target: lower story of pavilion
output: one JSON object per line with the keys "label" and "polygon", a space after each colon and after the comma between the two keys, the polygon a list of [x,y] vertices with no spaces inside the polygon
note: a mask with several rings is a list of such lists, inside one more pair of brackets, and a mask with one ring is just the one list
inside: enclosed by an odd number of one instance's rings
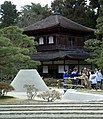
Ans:
{"label": "lower story of pavilion", "polygon": [[85,52],[77,52],[60,51],[56,52],[39,52],[36,54],[32,56],[33,60],[41,61],[41,66],[38,67],[38,70],[39,74],[45,78],[45,77],[54,78],[63,78],[63,73],[65,69],[69,71],[69,72],[73,70],[73,68],[77,68],[79,73],[81,73],[81,70],[85,67],[89,69],[94,69],[94,65],[88,63],[84,60],[88,57],[88,54]]}

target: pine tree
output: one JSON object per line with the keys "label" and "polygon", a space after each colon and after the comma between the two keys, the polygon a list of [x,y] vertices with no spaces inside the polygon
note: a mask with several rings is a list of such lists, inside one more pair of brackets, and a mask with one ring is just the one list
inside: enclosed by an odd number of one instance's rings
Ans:
{"label": "pine tree", "polygon": [[91,39],[85,42],[85,46],[89,49],[91,50],[90,54],[91,52],[91,57],[88,59],[87,60],[92,63],[95,64],[102,69],[103,69],[103,4],[102,0],[98,2],[100,2],[99,16],[97,20],[97,29],[96,33],[97,39]]}
{"label": "pine tree", "polygon": [[15,26],[9,26],[11,27],[6,27],[0,30],[0,72],[2,72],[2,79],[4,75],[5,76],[10,75],[8,76],[15,75],[20,69],[24,68],[22,69],[29,68],[36,68],[39,63],[40,62],[37,62],[31,59],[30,55],[34,54],[36,51],[36,47],[34,47],[38,44],[35,42],[33,37],[28,37],[27,35],[23,35],[22,33],[23,31],[19,28]]}
{"label": "pine tree", "polygon": [[11,1],[5,1],[4,4],[1,5],[0,13],[1,17],[0,21],[1,23],[0,22],[0,27],[5,27],[9,26],[14,25],[17,23],[17,19],[19,15],[19,13],[16,9],[16,5],[12,4]]}

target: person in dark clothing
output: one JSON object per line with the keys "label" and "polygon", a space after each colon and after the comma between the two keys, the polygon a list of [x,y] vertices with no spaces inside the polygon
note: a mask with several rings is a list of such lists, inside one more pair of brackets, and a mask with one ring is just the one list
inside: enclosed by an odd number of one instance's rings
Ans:
{"label": "person in dark clothing", "polygon": [[73,84],[72,89],[74,89],[76,88],[77,82],[76,77],[78,76],[78,72],[77,68],[74,68],[72,72],[71,71],[71,76],[69,76],[73,79],[71,79],[72,81],[72,86]]}

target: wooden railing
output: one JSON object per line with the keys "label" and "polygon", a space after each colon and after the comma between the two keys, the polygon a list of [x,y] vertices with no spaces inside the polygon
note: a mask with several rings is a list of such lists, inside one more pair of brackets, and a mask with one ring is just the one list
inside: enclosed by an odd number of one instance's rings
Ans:
{"label": "wooden railing", "polygon": [[83,46],[74,46],[70,47],[72,46],[62,45],[40,45],[42,46],[37,46],[37,51],[44,51],[48,50],[46,51],[51,50],[63,50],[74,49],[78,49],[76,48],[81,49],[83,49]]}

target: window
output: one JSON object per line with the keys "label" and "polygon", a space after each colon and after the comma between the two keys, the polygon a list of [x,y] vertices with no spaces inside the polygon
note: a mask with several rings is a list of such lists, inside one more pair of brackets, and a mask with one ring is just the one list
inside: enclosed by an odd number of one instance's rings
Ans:
{"label": "window", "polygon": [[43,73],[48,73],[48,66],[43,66]]}
{"label": "window", "polygon": [[59,65],[58,68],[58,73],[63,73],[64,71],[64,65]]}
{"label": "window", "polygon": [[73,47],[75,44],[75,37],[69,37],[68,41],[69,39],[69,46]]}
{"label": "window", "polygon": [[45,38],[41,37],[39,39],[39,45],[43,45],[44,43],[44,39]]}
{"label": "window", "polygon": [[53,44],[54,42],[53,36],[49,36],[48,40],[48,44]]}
{"label": "window", "polygon": [[74,47],[75,43],[75,37],[72,37],[72,44]]}

